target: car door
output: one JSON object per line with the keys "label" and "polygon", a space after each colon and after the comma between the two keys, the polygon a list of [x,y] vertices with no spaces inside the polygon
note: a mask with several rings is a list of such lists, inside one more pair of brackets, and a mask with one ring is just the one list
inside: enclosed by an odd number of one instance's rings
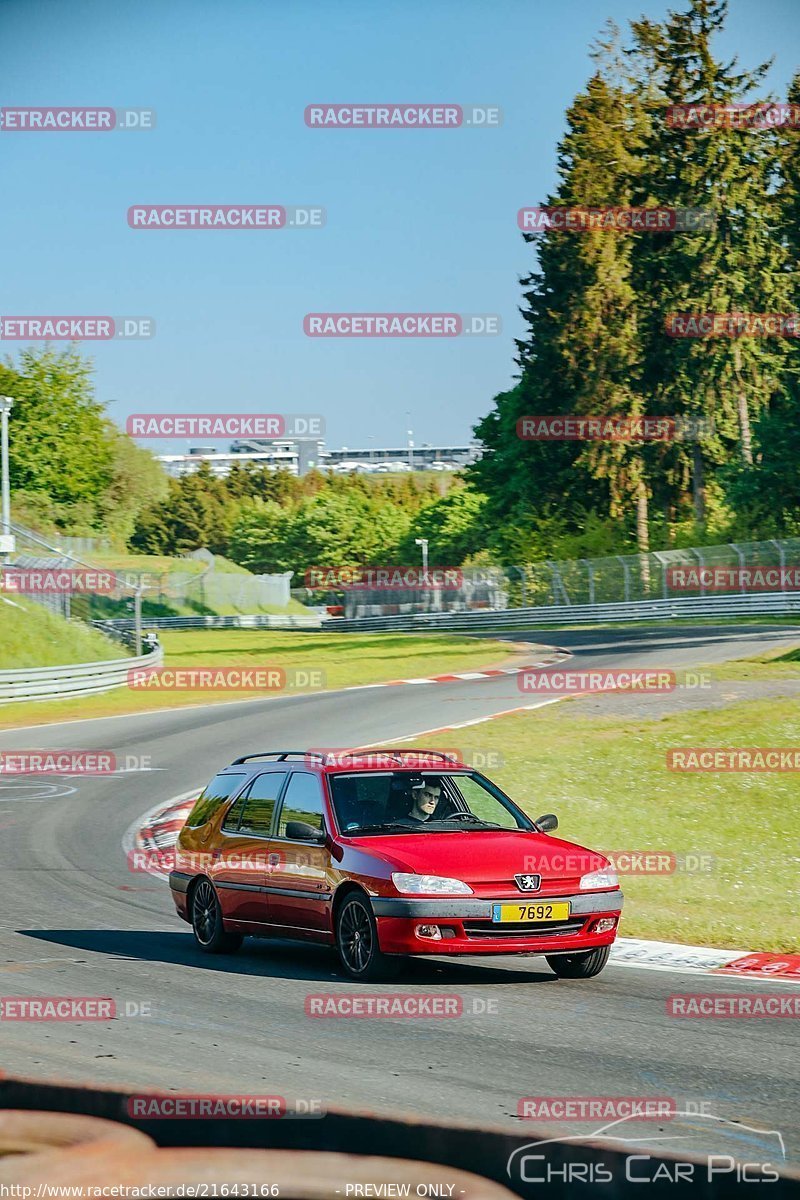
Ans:
{"label": "car door", "polygon": [[225,919],[253,924],[265,924],[268,920],[269,899],[266,890],[268,870],[269,843],[276,806],[287,777],[286,770],[268,770],[256,776],[233,803],[222,823],[219,844],[211,871]]}
{"label": "car door", "polygon": [[289,838],[286,827],[292,822],[302,822],[320,833],[326,831],[322,783],[318,775],[310,772],[293,771],[281,800],[276,833],[269,845],[268,897],[270,923],[300,932],[321,933],[328,929],[328,909],[330,901],[330,851],[327,845],[309,839]]}

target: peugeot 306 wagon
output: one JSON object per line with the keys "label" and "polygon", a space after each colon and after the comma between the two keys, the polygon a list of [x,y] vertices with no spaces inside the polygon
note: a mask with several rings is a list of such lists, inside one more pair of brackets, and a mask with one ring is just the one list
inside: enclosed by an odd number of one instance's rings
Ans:
{"label": "peugeot 306 wagon", "polygon": [[435,751],[356,751],[336,754],[281,750],[244,755],[216,776],[197,800],[178,838],[170,886],[178,914],[191,925],[198,947],[208,953],[237,951],[245,936],[295,938],[335,946],[344,972],[364,982],[392,976],[406,956],[542,954],[557,976],[588,979],[603,970],[616,934],[624,900],[615,873],[604,856],[551,835],[559,823],[551,813],[534,821],[487,777],[449,756]]}

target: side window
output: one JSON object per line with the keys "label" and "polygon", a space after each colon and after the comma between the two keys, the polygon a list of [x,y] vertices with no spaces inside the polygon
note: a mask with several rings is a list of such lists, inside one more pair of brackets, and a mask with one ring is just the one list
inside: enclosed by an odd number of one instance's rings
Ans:
{"label": "side window", "polygon": [[273,815],[276,803],[286,777],[286,772],[269,772],[257,776],[250,785],[244,800],[244,809],[240,826],[240,832],[253,835],[268,836],[271,831]]}
{"label": "side window", "polygon": [[477,781],[467,776],[454,776],[453,781],[461,793],[468,809],[476,816],[483,820],[499,825],[505,829],[513,829],[520,828],[514,814],[507,810]]}
{"label": "side window", "polygon": [[313,774],[301,772],[294,772],[291,777],[281,808],[278,835],[286,838],[286,824],[291,821],[302,821],[317,830],[324,829],[322,789],[319,778]]}
{"label": "side window", "polygon": [[222,823],[222,830],[226,832],[234,832],[239,829],[240,821],[244,806],[247,793],[247,788],[234,802],[229,809]]}
{"label": "side window", "polygon": [[245,777],[244,773],[218,774],[206,788],[196,802],[185,824],[191,828],[199,827],[205,824],[214,816],[221,806],[239,786]]}

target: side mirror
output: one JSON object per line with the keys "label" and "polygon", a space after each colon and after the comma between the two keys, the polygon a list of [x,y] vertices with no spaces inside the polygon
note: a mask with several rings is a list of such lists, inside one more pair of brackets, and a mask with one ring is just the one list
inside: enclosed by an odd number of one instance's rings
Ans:
{"label": "side mirror", "polygon": [[302,821],[288,821],[286,825],[286,837],[291,840],[311,841],[320,843],[324,842],[326,836],[325,831],[316,828]]}
{"label": "side mirror", "polygon": [[534,822],[539,832],[549,832],[558,829],[558,818],[553,814],[545,814]]}

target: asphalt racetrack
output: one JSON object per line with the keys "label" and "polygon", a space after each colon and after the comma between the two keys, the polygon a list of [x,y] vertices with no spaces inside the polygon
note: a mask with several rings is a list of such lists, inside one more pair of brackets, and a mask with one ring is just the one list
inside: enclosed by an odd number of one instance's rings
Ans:
{"label": "asphalt racetrack", "polygon": [[[350,746],[380,743],[542,701],[521,695],[513,676],[444,684],[355,690],[127,716],[0,733],[0,749],[111,749],[118,755],[150,756],[152,769],[103,778],[0,780],[0,996],[114,996],[119,1016],[109,1022],[19,1022],[2,1027],[2,1069],[23,1075],[189,1092],[276,1094],[338,1107],[521,1127],[516,1108],[521,1096],[663,1096],[698,1104],[736,1126],[715,1127],[686,1115],[668,1123],[639,1122],[630,1134],[642,1145],[680,1136],[680,1147],[762,1161],[775,1139],[765,1131],[781,1131],[789,1163],[800,1163],[800,1090],[796,1020],[677,1020],[666,1015],[665,998],[676,992],[780,991],[794,986],[611,965],[594,981],[558,981],[539,957],[413,961],[401,979],[384,990],[459,994],[465,1011],[459,1019],[310,1019],[303,1008],[308,993],[364,991],[339,976],[330,950],[291,943],[248,940],[238,956],[212,958],[195,951],[189,928],[176,918],[166,883],[128,869],[121,841],[132,823],[157,804],[203,784],[237,754],[273,747]],[[765,625],[550,632],[524,635],[569,649],[573,667],[692,667],[798,642],[800,629]],[[596,1123],[532,1124],[546,1136],[589,1135]],[[535,764],[532,759],[530,796],[535,795]],[[150,1017],[135,1014],[149,1004]]]}

